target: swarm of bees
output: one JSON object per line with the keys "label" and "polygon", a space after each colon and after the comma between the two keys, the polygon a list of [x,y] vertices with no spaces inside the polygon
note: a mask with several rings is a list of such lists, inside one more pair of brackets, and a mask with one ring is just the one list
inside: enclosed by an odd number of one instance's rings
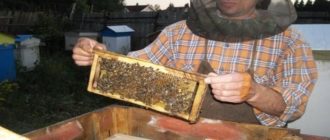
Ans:
{"label": "swarm of bees", "polygon": [[99,63],[100,63],[100,77],[96,80],[97,84],[96,88],[102,92],[102,94],[116,94],[120,95],[120,98],[133,99],[137,101],[140,101],[147,105],[157,105],[162,104],[164,107],[164,109],[174,114],[179,113],[189,113],[194,99],[194,91],[188,88],[192,82],[188,79],[186,79],[163,73],[156,69],[149,67],[142,66],[137,63],[130,64],[112,59],[104,59],[102,58]]}

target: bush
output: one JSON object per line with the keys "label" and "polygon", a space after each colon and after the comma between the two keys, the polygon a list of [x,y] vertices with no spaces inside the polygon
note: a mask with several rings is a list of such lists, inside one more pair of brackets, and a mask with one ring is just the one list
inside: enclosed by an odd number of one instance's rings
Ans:
{"label": "bush", "polygon": [[7,98],[9,95],[10,94],[14,92],[18,89],[18,84],[13,82],[6,81],[2,81],[0,84],[0,107],[2,107],[3,103],[5,103]]}
{"label": "bush", "polygon": [[38,21],[32,29],[33,34],[34,34],[43,41],[45,42],[46,49],[51,52],[55,52],[62,51],[64,48],[64,32],[68,31],[73,29],[73,26],[68,17],[60,15],[55,16],[55,14],[49,13],[40,13]]}
{"label": "bush", "polygon": [[93,94],[87,92],[87,83],[88,83],[90,67],[79,67],[74,64],[70,53],[59,52],[48,54],[45,52],[41,52],[40,64],[32,71],[26,72],[17,72],[17,79],[16,83],[9,83],[1,84],[5,90],[0,89],[0,91],[6,91],[3,97],[6,101],[3,104],[2,109],[0,109],[0,125],[19,133],[23,133],[31,131],[81,114],[86,113],[113,103],[113,101],[105,97]]}

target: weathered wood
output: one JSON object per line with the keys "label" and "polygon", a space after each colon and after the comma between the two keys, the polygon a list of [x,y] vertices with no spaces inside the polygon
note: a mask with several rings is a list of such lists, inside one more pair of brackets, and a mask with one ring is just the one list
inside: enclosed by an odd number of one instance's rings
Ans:
{"label": "weathered wood", "polygon": [[[194,122],[198,119],[203,99],[206,93],[207,85],[204,81],[204,76],[200,74],[194,73],[190,73],[175,69],[151,63],[146,61],[128,57],[110,52],[102,51],[95,50],[95,54],[92,66],[91,71],[88,87],[88,91],[97,94],[115,99],[124,101],[132,103],[148,108],[164,113],[168,114],[173,115],[173,114],[181,118]],[[165,109],[165,104],[153,104],[149,105],[143,102],[134,99],[128,98],[123,98],[120,94],[114,93],[104,93],[104,91],[101,91],[96,88],[97,81],[101,74],[100,67],[100,59],[114,59],[117,61],[133,64],[137,63],[141,66],[150,67],[157,71],[177,77],[187,79],[189,79],[189,90],[193,93],[192,97],[195,97],[191,107],[191,111],[188,113],[181,112],[179,113],[174,113],[169,111]],[[131,86],[127,85],[127,87],[128,88]]]}
{"label": "weathered wood", "polygon": [[118,133],[120,134],[116,134],[104,140],[151,140],[149,139],[139,137],[131,136],[122,134]]}
{"label": "weathered wood", "polygon": [[[299,130],[294,129],[278,128],[268,127],[260,125],[247,124],[241,123],[229,122],[218,120],[213,120],[201,118],[197,123],[191,124],[185,121],[171,117],[155,112],[143,109],[120,106],[110,106],[102,109],[79,116],[47,127],[24,134],[24,136],[32,139],[38,137],[47,138],[47,136],[52,136],[57,135],[56,139],[60,139],[91,140],[89,139],[100,140],[105,139],[120,133],[121,134],[149,139],[162,140],[203,140],[207,138],[212,139],[221,139],[272,140],[292,139],[297,140],[304,139],[305,137],[310,139],[317,138],[321,140],[325,140],[330,138],[300,135]],[[75,133],[70,134],[67,132],[78,132],[73,130],[84,130],[79,133]],[[79,123],[81,127],[76,127]]]}

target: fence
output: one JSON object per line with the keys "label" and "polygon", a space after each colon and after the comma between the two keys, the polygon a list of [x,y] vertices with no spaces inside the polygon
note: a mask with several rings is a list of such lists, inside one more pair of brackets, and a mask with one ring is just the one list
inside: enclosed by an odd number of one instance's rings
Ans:
{"label": "fence", "polygon": [[7,11],[0,11],[0,32],[12,33],[14,34],[19,33],[23,33],[28,32],[31,27],[37,22],[38,18],[38,15],[42,12],[25,12]]}
{"label": "fence", "polygon": [[178,11],[171,11],[150,12],[130,13],[112,13],[108,15],[100,14],[92,14],[84,15],[79,18],[73,19],[74,25],[79,25],[79,30],[84,31],[100,31],[106,25],[127,25],[136,31],[135,32],[132,37],[132,50],[136,50],[140,49],[144,47],[152,41],[159,32],[162,29],[166,26],[170,24],[186,18],[186,12],[177,10]]}
{"label": "fence", "polygon": [[[136,30],[132,37],[132,50],[136,50],[140,49],[144,47],[152,41],[158,34],[161,29],[170,24],[175,22],[186,18],[187,14],[187,9],[179,9],[175,8],[170,10],[155,12],[124,13],[109,13],[111,14],[95,13],[84,14],[81,16],[77,16],[71,19],[72,26],[74,24],[74,29],[78,31],[93,31],[98,32],[103,29],[104,26],[109,25],[127,25]],[[0,11],[0,32],[5,32],[13,34],[21,33],[25,33],[29,31],[32,26],[36,24],[38,20],[38,15],[42,12],[22,12]],[[330,13],[326,12],[319,12],[315,13],[305,12],[298,12],[298,19],[296,23],[330,23]],[[54,15],[47,13],[51,16],[55,16]],[[67,15],[63,17],[68,18]],[[55,17],[59,17],[58,15]]]}

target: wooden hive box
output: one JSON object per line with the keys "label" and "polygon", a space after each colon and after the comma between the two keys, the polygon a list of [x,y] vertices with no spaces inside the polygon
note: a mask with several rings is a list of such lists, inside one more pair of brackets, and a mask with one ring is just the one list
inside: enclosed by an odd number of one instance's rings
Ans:
{"label": "wooden hive box", "polygon": [[302,140],[327,140],[330,138],[322,138],[311,136],[307,136],[301,135],[299,130],[293,129],[266,127],[267,126],[239,123],[229,122],[218,120],[213,120],[202,118],[199,119],[196,123],[192,124],[182,120],[152,111],[139,108],[112,105],[107,107],[106,107],[66,120],[24,134],[24,136],[32,140],[103,140],[114,137],[115,135],[120,134],[142,138],[156,140],[203,140],[207,139],[220,140]]}
{"label": "wooden hive box", "polygon": [[204,76],[200,74],[190,73],[141,60],[109,52],[95,50],[95,54],[91,70],[88,87],[88,91],[97,94],[135,104],[170,115],[176,116],[194,123],[199,115],[203,99],[207,89],[207,85],[204,81]]}

